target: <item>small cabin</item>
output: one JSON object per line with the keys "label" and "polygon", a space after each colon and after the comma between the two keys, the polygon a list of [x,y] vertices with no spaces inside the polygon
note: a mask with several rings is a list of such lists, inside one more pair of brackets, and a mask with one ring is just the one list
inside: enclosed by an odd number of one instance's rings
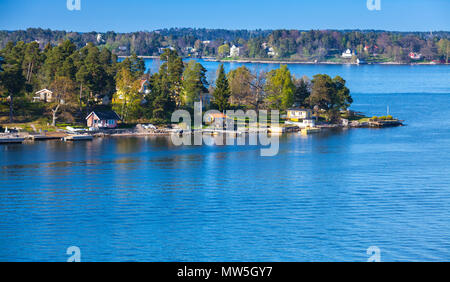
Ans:
{"label": "small cabin", "polygon": [[287,119],[293,121],[297,121],[307,119],[311,119],[313,118],[312,111],[313,110],[301,108],[297,108],[295,109],[288,109],[287,112]]}
{"label": "small cabin", "polygon": [[37,102],[42,101],[40,102],[50,103],[54,100],[54,96],[53,92],[47,89],[43,89],[35,93],[35,95],[33,98],[33,102]]}
{"label": "small cabin", "polygon": [[422,56],[423,55],[413,52],[411,52],[407,55],[413,60],[420,60]]}
{"label": "small cabin", "polygon": [[220,123],[224,124],[227,118],[227,117],[225,114],[221,113],[209,113],[205,114],[205,123],[207,124]]}
{"label": "small cabin", "polygon": [[352,58],[353,55],[351,50],[349,49],[346,50],[346,51],[342,53],[342,58]]}
{"label": "small cabin", "polygon": [[117,113],[111,110],[95,110],[89,114],[86,118],[87,122],[87,126],[90,128],[103,129],[113,129],[117,127],[118,126],[118,122],[120,118]]}

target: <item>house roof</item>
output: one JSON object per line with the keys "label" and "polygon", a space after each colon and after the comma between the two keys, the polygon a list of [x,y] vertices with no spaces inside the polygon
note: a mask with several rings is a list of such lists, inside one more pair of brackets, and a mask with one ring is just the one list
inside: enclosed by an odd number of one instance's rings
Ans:
{"label": "house roof", "polygon": [[95,110],[89,114],[86,118],[87,119],[93,114],[94,114],[101,120],[119,120],[121,119],[117,113],[111,110]]}
{"label": "house roof", "polygon": [[291,109],[287,109],[287,111],[313,111],[311,109],[303,108],[289,108]]}
{"label": "house roof", "polygon": [[53,92],[47,89],[43,89],[39,91],[34,94],[39,94],[44,92],[48,92],[53,93]]}
{"label": "house roof", "polygon": [[221,113],[209,113],[208,115],[214,118],[227,118],[227,116],[225,114]]}

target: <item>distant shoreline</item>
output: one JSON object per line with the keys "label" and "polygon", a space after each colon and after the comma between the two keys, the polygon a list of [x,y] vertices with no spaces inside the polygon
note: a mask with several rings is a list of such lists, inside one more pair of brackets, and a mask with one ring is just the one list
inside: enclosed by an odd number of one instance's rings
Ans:
{"label": "distant shoreline", "polygon": [[[208,62],[231,63],[244,63],[267,64],[292,64],[315,65],[448,65],[450,64],[440,63],[426,62],[410,63],[388,62],[373,62],[360,64],[354,63],[335,62],[323,61],[319,62],[305,61],[276,60],[270,60],[248,59],[241,59],[225,60],[217,59],[213,57],[209,57],[197,58],[192,57],[191,59],[202,59]],[[143,59],[159,59],[159,56],[153,56],[141,55],[143,56],[136,56]],[[119,58],[123,59],[131,56],[118,56]],[[189,59],[189,57],[185,57],[184,59]]]}

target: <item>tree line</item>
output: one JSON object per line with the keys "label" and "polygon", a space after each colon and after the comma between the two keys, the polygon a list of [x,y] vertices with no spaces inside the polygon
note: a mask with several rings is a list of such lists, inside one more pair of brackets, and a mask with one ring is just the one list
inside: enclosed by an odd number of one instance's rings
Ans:
{"label": "tree line", "polygon": [[37,41],[42,48],[49,43],[55,45],[66,40],[71,40],[78,48],[82,48],[89,42],[107,49],[115,54],[127,56],[135,53],[139,55],[158,56],[162,53],[162,48],[172,47],[183,57],[193,56],[198,57],[204,56],[221,58],[225,56],[224,49],[233,45],[240,46],[240,57],[258,59],[286,59],[300,61],[329,61],[338,60],[344,50],[351,49],[359,58],[375,62],[410,62],[409,53],[414,52],[422,54],[422,60],[436,60],[442,62],[448,62],[450,33],[445,31],[431,33],[425,32],[403,32],[362,30],[311,30],[307,31],[295,30],[236,30],[180,28],[166,29],[144,32],[122,33],[109,32],[103,33],[91,32],[85,33],[45,30],[36,28],[31,28],[26,30],[14,31],[0,31],[0,47],[4,48],[9,41],[17,42],[21,41],[28,42]]}
{"label": "tree line", "polygon": [[[160,57],[161,64],[158,71],[154,73],[146,72],[145,62],[135,54],[119,62],[117,56],[108,49],[89,44],[79,49],[73,42],[67,40],[55,46],[48,44],[42,50],[36,42],[26,43],[22,41],[7,44],[0,52],[0,92],[3,104],[9,105],[9,121],[13,122],[15,113],[22,116],[37,117],[47,116],[53,126],[59,121],[71,123],[84,121],[84,117],[95,107],[112,108],[121,116],[124,122],[138,122],[149,121],[159,124],[168,122],[171,114],[175,109],[192,109],[195,102],[206,101],[207,107],[224,111],[228,109],[270,109],[285,110],[291,107],[317,107],[324,111],[329,119],[338,117],[339,112],[348,108],[352,102],[349,89],[345,85],[345,80],[338,76],[334,78],[324,74],[319,74],[310,79],[306,77],[297,78],[291,74],[286,64],[268,72],[262,71],[252,71],[244,66],[226,73],[222,64],[219,68],[214,79],[208,79],[206,68],[195,60],[184,61],[176,50],[166,49]],[[48,104],[41,101],[33,103],[34,94],[41,89],[50,89],[54,94],[52,101]]]}

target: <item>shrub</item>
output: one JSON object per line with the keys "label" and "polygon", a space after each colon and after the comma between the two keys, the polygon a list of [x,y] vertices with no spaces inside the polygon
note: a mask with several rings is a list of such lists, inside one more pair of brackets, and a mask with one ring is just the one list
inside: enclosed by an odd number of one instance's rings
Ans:
{"label": "shrub", "polygon": [[386,115],[386,119],[389,120],[393,120],[393,116],[392,115],[388,115],[387,117]]}

